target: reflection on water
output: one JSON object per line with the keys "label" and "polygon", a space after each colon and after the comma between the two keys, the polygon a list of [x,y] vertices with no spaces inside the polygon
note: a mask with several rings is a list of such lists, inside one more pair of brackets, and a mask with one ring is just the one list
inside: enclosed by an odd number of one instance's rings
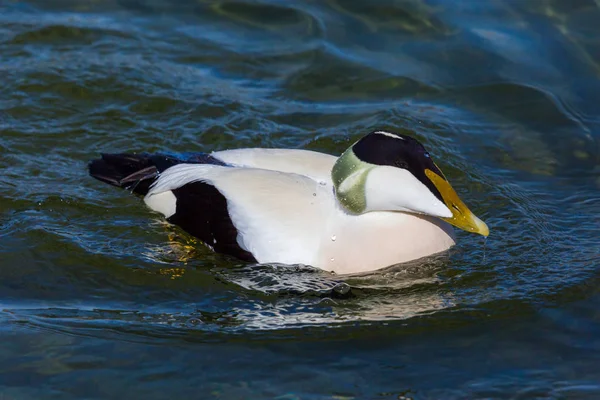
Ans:
{"label": "reflection on water", "polygon": [[[0,350],[0,396],[76,398],[123,397],[136,387],[135,397],[160,398],[157,380],[168,386],[171,397],[189,397],[191,393],[224,398],[375,398],[395,398],[403,393],[426,398],[500,398],[522,393],[522,397],[597,397],[598,274],[600,191],[600,4],[596,0],[451,1],[447,0],[282,2],[278,1],[73,1],[0,1],[0,302],[0,333],[11,346]],[[136,197],[89,179],[85,163],[102,151],[168,151],[176,153],[254,146],[304,148],[338,155],[350,143],[372,129],[392,129],[416,136],[428,147],[461,196],[491,227],[488,240],[459,232],[459,245],[447,254],[361,276],[336,276],[306,266],[250,265],[215,254],[152,215]],[[88,371],[94,371],[106,385],[90,389]],[[263,371],[281,370],[281,380]]]}

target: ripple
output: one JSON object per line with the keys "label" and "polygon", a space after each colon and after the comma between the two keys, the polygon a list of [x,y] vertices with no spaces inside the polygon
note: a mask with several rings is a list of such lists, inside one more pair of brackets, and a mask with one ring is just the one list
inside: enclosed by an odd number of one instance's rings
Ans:
{"label": "ripple", "polygon": [[127,38],[128,36],[118,31],[99,30],[74,26],[68,26],[54,25],[32,30],[15,35],[8,44],[21,46],[31,44],[38,44],[42,43],[47,44],[58,42],[64,45],[65,43],[74,44],[89,45],[105,38],[106,35],[113,35],[122,38]]}
{"label": "ripple", "polygon": [[321,38],[323,34],[319,21],[313,17],[307,9],[287,7],[279,5],[242,2],[217,2],[203,10],[202,15],[204,22],[200,29],[197,24],[188,24],[178,27],[177,31],[201,43],[208,43],[218,51],[229,50],[232,57],[237,57],[241,54],[261,56],[268,55],[277,55],[312,46],[313,42]]}
{"label": "ripple", "polygon": [[324,102],[332,101],[357,102],[372,100],[381,101],[385,99],[400,99],[418,93],[424,95],[435,93],[435,88],[407,77],[382,76],[380,72],[370,68],[343,60],[326,53],[322,52],[316,54],[311,66],[290,76],[285,86],[286,92],[292,93],[294,97],[306,100]]}
{"label": "ripple", "polygon": [[394,30],[419,36],[429,34],[447,34],[450,30],[435,14],[434,9],[420,2],[407,2],[399,3],[389,2],[371,3],[349,2],[340,2],[336,0],[331,0],[327,2],[330,7],[343,15],[347,15],[359,21],[374,31],[381,29]]}
{"label": "ripple", "polygon": [[244,2],[229,1],[227,2],[217,3],[211,7],[216,13],[233,20],[255,26],[261,28],[275,28],[292,26],[306,23],[306,14],[297,9],[289,8],[271,4],[255,4]]}

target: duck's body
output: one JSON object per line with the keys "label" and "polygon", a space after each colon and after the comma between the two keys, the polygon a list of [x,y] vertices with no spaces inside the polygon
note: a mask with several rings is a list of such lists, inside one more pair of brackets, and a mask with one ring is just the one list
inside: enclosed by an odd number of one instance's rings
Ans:
{"label": "duck's body", "polygon": [[[315,164],[288,164],[281,166],[286,172],[255,168],[246,162],[242,165],[226,166],[182,164],[167,169],[145,197],[146,204],[152,209],[160,212],[168,218],[172,217],[171,213],[180,214],[178,218],[192,219],[196,209],[178,208],[171,190],[186,185],[201,185],[198,180],[216,188],[227,200],[227,212],[237,231],[237,241],[241,248],[249,252],[258,263],[306,264],[337,273],[352,273],[369,271],[443,251],[454,244],[452,228],[447,223],[435,218],[400,212],[373,212],[360,215],[350,215],[337,204],[331,179],[328,175],[312,168]],[[267,162],[263,152],[260,165],[264,168],[280,166],[281,159]],[[301,154],[305,160],[311,159],[312,153]],[[206,242],[211,246],[218,245],[219,238],[213,238],[217,243]],[[219,160],[220,154],[211,154]]]}
{"label": "duck's body", "polygon": [[[143,196],[147,206],[201,240],[215,251],[232,255],[244,260],[263,263],[303,264],[342,274],[367,272],[441,252],[455,244],[453,229],[449,224],[434,216],[399,210],[369,210],[364,208],[380,206],[388,191],[374,179],[364,183],[364,199],[347,188],[362,180],[361,172],[351,165],[350,184],[334,177],[341,158],[306,150],[266,149],[237,149],[196,155],[183,159],[157,155],[106,155],[90,164],[90,173],[96,178],[118,186],[131,188]],[[376,191],[383,192],[374,202],[367,194]],[[357,212],[356,198],[363,201],[363,210]],[[422,199],[438,207],[435,197]],[[379,173],[388,174],[396,171],[381,169]],[[411,190],[412,181],[406,181],[406,190]]]}

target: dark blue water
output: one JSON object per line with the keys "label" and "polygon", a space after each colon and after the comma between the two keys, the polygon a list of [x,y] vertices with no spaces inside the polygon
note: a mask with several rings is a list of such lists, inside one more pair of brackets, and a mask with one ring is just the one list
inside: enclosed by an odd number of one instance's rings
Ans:
{"label": "dark blue water", "polygon": [[[0,399],[188,398],[221,399],[600,399],[600,19],[600,4],[593,0],[230,1],[92,0],[0,1]],[[212,253],[146,209],[139,198],[89,178],[85,165],[101,151],[208,151],[249,146],[303,148],[337,154],[372,129],[392,129],[420,138],[470,208],[491,226],[488,239],[458,231],[459,245],[446,254],[360,277],[344,278],[315,270],[276,265],[254,266]]]}

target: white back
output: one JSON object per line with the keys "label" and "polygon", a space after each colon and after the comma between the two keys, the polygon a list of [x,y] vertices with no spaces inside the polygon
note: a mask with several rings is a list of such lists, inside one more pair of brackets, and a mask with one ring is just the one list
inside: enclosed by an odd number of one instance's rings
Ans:
{"label": "white back", "polygon": [[327,154],[307,150],[295,149],[274,149],[252,148],[247,148],[243,149],[236,149],[213,152],[212,156],[228,164],[238,166],[272,170],[304,175],[316,180],[330,182],[331,180],[331,171],[337,157]]}

